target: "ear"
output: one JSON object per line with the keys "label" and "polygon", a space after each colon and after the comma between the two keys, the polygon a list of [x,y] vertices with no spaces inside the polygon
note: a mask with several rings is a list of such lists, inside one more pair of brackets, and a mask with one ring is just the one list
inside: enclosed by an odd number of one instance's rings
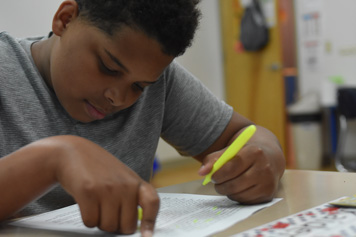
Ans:
{"label": "ear", "polygon": [[63,2],[62,3],[59,7],[53,18],[52,25],[52,29],[53,33],[59,36],[61,36],[67,27],[68,24],[72,21],[77,18],[78,12],[78,6],[75,0],[67,0]]}

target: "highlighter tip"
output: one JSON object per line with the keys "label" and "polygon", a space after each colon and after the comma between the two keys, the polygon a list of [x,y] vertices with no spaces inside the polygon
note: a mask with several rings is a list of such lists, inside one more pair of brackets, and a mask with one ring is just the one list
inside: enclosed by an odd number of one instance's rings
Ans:
{"label": "highlighter tip", "polygon": [[141,207],[138,207],[137,211],[138,209],[138,220],[140,220],[141,222],[143,215],[143,211]]}
{"label": "highlighter tip", "polygon": [[211,180],[209,177],[206,177],[203,182],[202,184],[204,185],[208,184]]}

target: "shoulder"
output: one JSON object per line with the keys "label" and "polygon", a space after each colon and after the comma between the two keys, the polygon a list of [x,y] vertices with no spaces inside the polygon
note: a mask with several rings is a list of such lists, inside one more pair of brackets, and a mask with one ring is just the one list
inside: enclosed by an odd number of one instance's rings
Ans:
{"label": "shoulder", "polygon": [[0,40],[1,44],[3,42],[5,42],[9,40],[13,40],[15,38],[11,36],[8,32],[4,31],[3,31],[1,32],[0,33]]}
{"label": "shoulder", "polygon": [[19,54],[24,54],[25,52],[20,42],[20,39],[12,36],[9,33],[5,32],[0,32],[0,57],[4,59],[6,59],[6,61],[10,61],[10,58],[15,57]]}
{"label": "shoulder", "polygon": [[165,70],[163,76],[167,79],[185,78],[190,78],[194,76],[186,69],[176,61],[174,60]]}
{"label": "shoulder", "polygon": [[13,45],[17,43],[16,39],[8,34],[7,32],[0,32],[0,51],[2,52],[7,50],[11,48],[12,48]]}
{"label": "shoulder", "polygon": [[204,87],[204,86],[198,78],[197,78],[190,72],[176,61],[173,61],[166,69],[162,75],[164,81],[165,81],[168,95],[170,93],[172,89],[175,90],[183,90],[187,92],[199,90],[207,88],[201,88]]}
{"label": "shoulder", "polygon": [[25,52],[27,48],[30,49],[31,44],[36,41],[43,39],[43,37],[22,38],[19,38],[11,36],[8,32],[4,31],[0,33],[0,51],[3,52],[19,52],[17,51]]}

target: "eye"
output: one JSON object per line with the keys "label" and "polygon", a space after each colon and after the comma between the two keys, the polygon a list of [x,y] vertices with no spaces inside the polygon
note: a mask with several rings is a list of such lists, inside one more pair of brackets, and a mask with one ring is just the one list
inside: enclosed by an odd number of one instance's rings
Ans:
{"label": "eye", "polygon": [[119,71],[111,69],[105,65],[103,61],[100,58],[99,60],[99,67],[102,72],[109,75],[115,76],[119,73],[117,72]]}
{"label": "eye", "polygon": [[138,83],[134,83],[133,86],[136,86],[134,87],[140,90],[140,91],[144,91],[144,87]]}

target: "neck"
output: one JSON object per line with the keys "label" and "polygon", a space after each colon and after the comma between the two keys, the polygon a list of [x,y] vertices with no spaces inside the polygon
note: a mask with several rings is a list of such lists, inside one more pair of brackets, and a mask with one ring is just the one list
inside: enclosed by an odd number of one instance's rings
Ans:
{"label": "neck", "polygon": [[36,42],[32,45],[31,50],[32,56],[34,60],[35,64],[44,80],[49,87],[52,88],[51,75],[50,71],[51,57],[52,48],[54,43],[57,39],[57,36],[53,35],[50,38]]}

